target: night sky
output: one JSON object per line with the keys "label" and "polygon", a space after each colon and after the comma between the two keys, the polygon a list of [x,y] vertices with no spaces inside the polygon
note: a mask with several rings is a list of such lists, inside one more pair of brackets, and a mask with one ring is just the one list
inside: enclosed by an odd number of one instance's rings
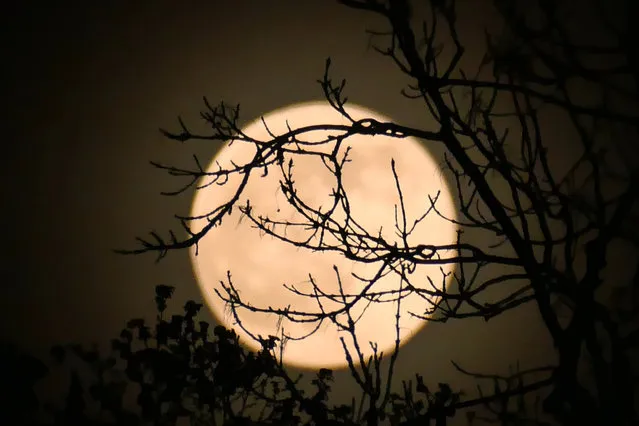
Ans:
{"label": "night sky", "polygon": [[[186,299],[201,299],[187,251],[173,253],[156,265],[154,256],[123,256],[112,253],[114,248],[132,248],[135,236],[176,227],[172,214],[188,212],[193,192],[177,197],[162,197],[159,191],[177,188],[180,182],[151,167],[149,160],[188,166],[193,152],[211,158],[218,146],[199,142],[182,145],[163,138],[157,128],[177,129],[177,115],[198,129],[203,95],[215,102],[241,103],[244,123],[275,109],[298,102],[322,99],[319,84],[326,57],[332,56],[334,79],[346,78],[349,99],[408,125],[421,125],[428,116],[424,106],[398,95],[406,81],[391,62],[367,48],[366,28],[384,28],[374,17],[321,0],[285,1],[136,2],[84,2],[65,7],[32,4],[3,13],[3,73],[4,128],[2,138],[4,221],[1,312],[2,337],[41,355],[55,342],[104,343],[116,336],[129,318],[154,315],[153,289],[158,283],[177,287],[173,308],[178,312]],[[418,371],[430,382],[446,381],[473,391],[472,383],[454,371],[450,358],[471,370],[503,372],[518,360],[524,366],[543,361],[552,350],[532,304],[486,323],[481,318],[429,325],[403,348],[396,378],[408,378]],[[460,17],[466,37],[481,27],[481,14],[476,9]],[[350,399],[354,388],[348,386],[336,392]],[[208,311],[202,317],[213,321]]]}

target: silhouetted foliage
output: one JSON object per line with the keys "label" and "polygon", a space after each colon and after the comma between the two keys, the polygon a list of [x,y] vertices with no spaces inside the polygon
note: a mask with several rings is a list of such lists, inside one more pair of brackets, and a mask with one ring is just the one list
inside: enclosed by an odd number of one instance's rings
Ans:
{"label": "silhouetted foliage", "polygon": [[[105,355],[94,349],[87,350],[78,345],[56,345],[50,350],[53,364],[69,364],[70,380],[62,406],[55,406],[46,401],[39,401],[32,389],[36,382],[44,378],[48,370],[43,362],[3,345],[2,424],[29,425],[177,425],[180,419],[188,419],[192,424],[257,425],[358,425],[357,403],[333,406],[328,401],[334,374],[330,369],[321,368],[310,382],[315,393],[307,395],[297,388],[303,376],[291,378],[276,357],[276,348],[270,339],[265,339],[263,349],[257,352],[248,351],[240,345],[236,333],[217,325],[210,334],[207,322],[197,320],[200,304],[188,300],[184,307],[184,315],[172,315],[168,322],[162,318],[172,291],[159,296],[157,323],[149,327],[143,319],[130,319],[118,338],[112,340],[111,353]],[[460,394],[441,382],[433,393],[424,385],[422,376],[416,375],[416,387],[410,382],[404,383],[403,394],[391,395],[392,407],[388,413],[378,413],[398,425],[412,424],[405,419],[451,417],[460,403]],[[125,402],[125,395],[132,390],[138,409]],[[91,374],[84,378],[79,372],[82,366],[89,367]],[[96,404],[100,409],[90,412],[89,406]],[[166,286],[158,286],[156,290],[161,291]]]}
{"label": "silhouetted foliage", "polygon": [[[509,377],[460,371],[492,384],[491,393],[467,400],[444,383],[431,391],[420,374],[402,385],[401,394],[392,389],[392,372],[400,344],[395,345],[383,386],[380,352],[368,360],[344,347],[350,373],[364,394],[359,405],[331,407],[328,402],[332,375],[322,369],[313,381],[317,393],[305,397],[276,356],[277,347],[290,337],[283,334],[262,339],[263,350],[253,354],[241,348],[234,332],[216,326],[210,340],[207,325],[194,320],[202,305],[189,301],[183,315],[163,316],[172,287],[157,287],[158,323],[153,327],[134,319],[113,343],[130,381],[139,385],[139,416],[123,410],[119,394],[123,381],[111,386],[101,382],[89,390],[118,422],[172,424],[182,415],[195,416],[217,413],[229,424],[248,424],[248,409],[258,424],[393,424],[444,424],[461,409],[482,405],[491,416],[467,411],[468,423],[485,421],[503,424],[543,424],[536,411],[522,402],[526,393],[546,389],[540,408],[564,425],[637,425],[636,380],[629,354],[638,344],[639,271],[618,291],[633,307],[617,309],[602,301],[599,295],[609,262],[609,247],[621,240],[634,255],[639,243],[633,224],[639,196],[639,170],[631,157],[636,153],[639,127],[639,52],[636,48],[638,6],[633,0],[614,2],[595,0],[576,4],[566,1],[493,1],[501,26],[486,30],[486,53],[478,66],[466,66],[454,0],[425,1],[428,11],[422,27],[415,25],[416,4],[405,0],[337,0],[340,4],[379,16],[387,23],[387,31],[370,31],[374,49],[392,61],[411,82],[401,94],[419,101],[437,125],[433,131],[370,119],[354,120],[347,111],[344,83],[331,80],[329,59],[319,84],[328,103],[348,120],[348,125],[321,125],[297,128],[261,141],[242,132],[238,107],[206,102],[202,117],[212,128],[209,134],[194,134],[180,118],[180,132],[161,131],[175,141],[206,140],[216,143],[246,143],[256,147],[251,161],[210,172],[199,165],[189,168],[152,164],[188,181],[178,194],[202,180],[227,185],[229,176],[240,176],[234,197],[209,211],[206,225],[197,233],[191,226],[196,217],[178,217],[186,237],[170,231],[168,238],[156,233],[128,253],[156,252],[161,260],[169,251],[193,247],[235,207],[262,233],[309,251],[337,251],[353,262],[378,262],[379,274],[363,281],[359,294],[329,294],[314,283],[311,293],[297,293],[317,300],[318,310],[253,306],[243,301],[229,274],[219,293],[245,331],[237,310],[275,314],[290,321],[330,322],[355,341],[352,307],[380,299],[374,285],[382,273],[397,274],[404,286],[382,294],[398,306],[403,293],[411,292],[425,297],[424,311],[413,314],[429,322],[475,317],[489,319],[527,303],[534,303],[556,348],[558,363],[533,370],[550,374],[532,382],[523,379],[533,371],[516,371]],[[348,163],[347,139],[356,134],[418,139],[444,146],[446,171],[456,193],[460,219],[446,218],[461,228],[453,245],[407,244],[411,229],[400,213],[395,226],[404,244],[395,244],[362,227],[350,213],[348,196],[340,177]],[[251,203],[237,205],[247,182],[264,173],[280,173],[280,191],[299,214],[299,223],[256,213]],[[317,156],[335,176],[333,204],[323,209],[307,204],[295,188],[294,163],[298,155]],[[545,123],[550,113],[575,134],[578,145],[567,171],[557,172],[549,159],[550,144],[545,142],[556,129]],[[416,265],[455,264],[457,269],[444,289],[423,284],[432,278],[410,275]],[[63,420],[83,422],[83,386],[74,375]],[[577,10],[594,12],[600,42],[592,42],[569,15]],[[303,134],[329,129],[332,135],[315,144],[333,148],[315,152],[304,145]],[[101,376],[106,365],[95,353],[75,352]],[[299,242],[285,234],[288,225],[313,230],[312,238]],[[592,368],[593,384],[587,385],[577,368],[584,361]],[[486,294],[497,285],[507,294],[497,300],[486,300]],[[325,311],[320,302],[327,299],[344,301],[340,307]],[[401,184],[395,173],[399,211],[404,211]],[[433,195],[427,213],[443,216]],[[476,241],[465,240],[464,230],[481,235]],[[186,397],[193,399],[193,409],[184,406]],[[62,360],[62,351],[55,349],[55,357]]]}
{"label": "silhouetted foliage", "polygon": [[9,418],[21,416],[25,413],[31,412],[38,409],[39,402],[34,391],[34,385],[48,373],[47,367],[39,360],[26,354],[22,353],[14,347],[0,342],[0,411],[2,417]]}

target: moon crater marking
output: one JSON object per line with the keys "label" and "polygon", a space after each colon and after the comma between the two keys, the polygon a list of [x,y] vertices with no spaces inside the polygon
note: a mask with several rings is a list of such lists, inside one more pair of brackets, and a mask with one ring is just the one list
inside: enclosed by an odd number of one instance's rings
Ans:
{"label": "moon crater marking", "polygon": [[[237,331],[243,343],[255,351],[261,347],[236,325],[215,292],[229,269],[234,283],[244,301],[258,307],[291,308],[301,311],[319,312],[317,301],[294,294],[283,287],[284,283],[303,291],[310,291],[309,273],[326,293],[338,293],[338,285],[333,265],[337,265],[345,292],[357,292],[364,284],[350,274],[371,278],[382,264],[353,263],[337,252],[316,252],[296,247],[261,233],[245,218],[240,221],[240,212],[237,208],[199,242],[198,255],[191,249],[193,269],[204,298],[217,320]],[[350,145],[349,162],[344,165],[342,181],[350,204],[351,215],[371,236],[380,233],[387,241],[401,243],[395,228],[395,206],[400,203],[391,168],[391,158],[395,160],[409,227],[429,208],[429,198],[441,191],[436,208],[448,218],[456,217],[452,196],[435,161],[417,140],[410,138],[399,139],[386,136],[355,135],[348,138],[340,149]],[[347,365],[339,337],[344,336],[350,350],[354,350],[349,336],[337,330],[336,326],[326,322],[315,334],[301,341],[287,341],[283,355],[285,364],[306,368],[338,368]],[[267,176],[253,175],[237,205],[245,205],[249,199],[255,212],[273,219],[299,222],[304,219],[288,202],[279,187],[282,176],[276,166],[271,166]],[[293,177],[299,197],[314,208],[321,206],[325,212],[333,201],[331,194],[336,185],[335,177],[316,156],[295,155]],[[366,359],[372,352],[368,341],[376,341],[379,350],[388,353],[395,343],[396,303],[371,303],[355,328],[360,347]],[[282,108],[263,116],[269,128],[276,135],[288,132],[287,123],[292,129],[315,124],[349,124],[346,119],[324,102],[311,102]],[[456,227],[433,212],[418,224],[408,239],[409,244],[453,244],[456,238]],[[205,214],[231,198],[242,176],[231,176],[225,185],[212,185],[196,192],[190,213],[194,216]],[[424,325],[424,321],[410,316],[408,311],[421,315],[430,306],[420,296],[413,294],[401,300],[400,338],[403,344]],[[236,164],[248,163],[255,152],[254,144],[236,141],[222,148],[209,165],[208,171],[232,167],[231,160]],[[241,310],[238,314],[244,326],[255,335],[278,335],[278,316]],[[427,276],[441,289],[443,274],[452,272],[453,265],[419,265],[411,276],[413,285],[433,290]],[[392,120],[363,107],[348,105],[347,110],[354,119],[373,118],[381,123]],[[263,141],[270,138],[260,118],[243,128],[245,134]],[[284,319],[280,325],[292,336],[304,335],[313,329],[315,325],[295,323]],[[373,291],[398,289],[400,277],[390,273],[375,283]],[[310,235],[311,231],[289,226],[286,235],[299,241]],[[327,131],[299,136],[300,140],[312,142],[327,138]],[[361,301],[352,312],[356,318],[365,306]],[[206,224],[204,219],[191,225],[196,231]],[[336,302],[322,301],[326,309],[337,306]],[[343,224],[344,211],[332,215]],[[329,238],[326,242],[337,243]]]}

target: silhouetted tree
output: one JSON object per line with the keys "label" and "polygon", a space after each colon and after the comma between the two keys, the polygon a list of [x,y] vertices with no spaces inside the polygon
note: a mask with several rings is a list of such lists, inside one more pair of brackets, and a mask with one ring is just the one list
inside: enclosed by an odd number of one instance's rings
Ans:
{"label": "silhouetted tree", "polygon": [[37,396],[34,391],[34,387],[38,380],[42,379],[48,372],[46,365],[39,360],[27,354],[21,352],[11,345],[3,342],[0,345],[0,393],[0,419],[15,418],[23,416],[25,412],[31,412],[37,410],[39,402]]}
{"label": "silhouetted tree", "polygon": [[[62,405],[38,400],[33,388],[36,382],[44,378],[49,369],[44,362],[21,352],[9,345],[3,344],[0,361],[3,369],[1,410],[3,424],[18,425],[175,425],[181,418],[197,425],[295,425],[308,424],[331,425],[356,425],[355,401],[350,405],[329,405],[327,400],[334,374],[330,369],[320,369],[311,381],[313,392],[300,390],[298,384],[303,376],[292,378],[278,359],[274,335],[262,340],[262,350],[254,352],[242,348],[234,331],[218,325],[211,331],[207,322],[197,319],[202,305],[192,301],[185,302],[183,315],[166,315],[167,302],[175,288],[159,284],[156,288],[156,304],[158,312],[154,326],[141,319],[131,319],[118,337],[111,341],[111,352],[105,355],[95,348],[87,349],[75,344],[53,346],[50,353],[54,364],[69,366],[70,380]],[[423,401],[412,397],[408,400],[397,395],[393,396],[393,417],[426,409],[446,412],[451,402],[458,401],[458,396],[446,384],[440,384],[438,391],[431,393],[425,386],[421,376],[417,376],[416,392],[425,395]],[[126,402],[126,394],[132,390],[136,396],[137,410]],[[412,393],[412,385],[405,383],[405,392]],[[97,404],[98,410],[89,408]]]}
{"label": "silhouetted tree", "polygon": [[[242,132],[238,108],[207,103],[202,116],[212,128],[209,134],[194,134],[182,121],[179,133],[162,131],[167,137],[182,142],[197,139],[220,143],[246,143],[256,147],[251,161],[209,173],[198,165],[192,169],[154,164],[174,175],[189,178],[189,188],[203,179],[225,185],[229,176],[241,176],[233,198],[211,209],[204,228],[195,232],[190,224],[198,218],[181,216],[180,221],[187,234],[183,239],[171,231],[169,239],[154,233],[152,240],[140,239],[141,247],[126,253],[156,252],[161,259],[171,250],[193,247],[235,207],[261,232],[309,251],[337,251],[353,262],[378,262],[380,272],[355,294],[330,294],[315,284],[307,296],[318,301],[318,311],[253,306],[243,301],[229,274],[219,295],[227,302],[242,328],[238,309],[275,314],[292,321],[331,322],[355,339],[353,307],[378,300],[375,283],[384,272],[398,275],[403,285],[383,294],[399,306],[403,294],[415,293],[435,302],[416,315],[428,321],[475,317],[491,318],[529,302],[535,304],[553,342],[559,359],[547,379],[524,385],[520,372],[509,378],[486,376],[495,383],[495,394],[480,400],[496,413],[494,420],[506,425],[524,421],[521,409],[514,414],[507,398],[549,386],[542,408],[563,424],[637,424],[635,404],[636,379],[631,370],[629,352],[639,344],[638,331],[631,326],[637,308],[620,311],[603,302],[600,295],[612,243],[620,239],[634,256],[638,239],[631,222],[639,194],[639,172],[632,159],[637,149],[638,114],[639,50],[635,48],[637,2],[593,0],[576,4],[566,1],[493,1],[500,25],[486,30],[486,54],[475,69],[466,64],[454,1],[430,0],[422,27],[415,24],[418,9],[407,0],[338,0],[342,5],[378,15],[386,21],[388,30],[371,32],[375,50],[390,59],[412,82],[401,94],[422,102],[436,126],[431,130],[371,119],[354,120],[348,113],[343,82],[337,84],[330,78],[330,59],[319,82],[328,103],[348,120],[348,124],[296,128],[262,141]],[[445,166],[456,193],[460,219],[448,218],[461,228],[455,244],[443,246],[425,242],[413,247],[405,242],[411,231],[407,219],[398,213],[397,230],[405,244],[398,245],[360,226],[349,210],[349,196],[340,178],[347,166],[347,139],[355,134],[414,138],[446,147]],[[418,375],[415,390],[406,385],[402,396],[391,391],[392,367],[400,346],[396,344],[385,386],[380,378],[380,353],[365,361],[361,354],[345,352],[350,370],[366,397],[365,409],[350,421],[374,425],[388,417],[392,424],[425,424],[432,419],[440,426],[458,409],[470,405],[443,383],[433,394]],[[281,174],[281,191],[300,216],[293,221],[256,214],[251,203],[236,205],[247,182],[265,172]],[[296,189],[293,165],[299,155],[321,157],[334,176],[333,204],[323,210],[308,204]],[[558,125],[573,132],[580,145],[568,172],[556,170],[548,156],[548,140]],[[426,277],[409,274],[417,265],[456,264],[450,284],[440,289],[424,284]],[[305,411],[319,424],[326,424],[330,416],[311,407],[324,406],[325,393],[319,385],[317,398],[304,402]],[[333,148],[321,152],[305,148],[302,135],[321,129],[331,131],[331,136],[315,144]],[[293,240],[285,231],[287,226],[306,226],[316,238]],[[618,291],[638,301],[639,269],[633,281]],[[593,385],[587,385],[576,369],[585,360],[592,369]],[[586,11],[596,18],[587,30],[577,28],[580,21],[574,14]],[[487,301],[488,288],[500,286],[507,295]],[[400,181],[395,177],[399,199],[398,212],[404,208]],[[330,299],[341,306],[322,310],[321,301]],[[433,196],[428,214],[442,215]],[[424,395],[425,406],[414,405],[414,392]],[[481,236],[475,240],[465,240],[464,230]],[[556,117],[556,125],[543,120],[549,115]],[[510,386],[505,392],[497,384]]]}

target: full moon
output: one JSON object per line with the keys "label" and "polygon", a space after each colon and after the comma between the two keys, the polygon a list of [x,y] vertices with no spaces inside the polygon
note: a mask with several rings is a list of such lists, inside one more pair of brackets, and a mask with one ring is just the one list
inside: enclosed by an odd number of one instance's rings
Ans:
{"label": "full moon", "polygon": [[[278,166],[272,165],[266,175],[260,170],[253,173],[232,213],[200,240],[197,255],[194,247],[190,252],[195,275],[206,303],[218,321],[237,332],[243,344],[254,350],[261,349],[261,345],[242,330],[215,291],[223,292],[220,281],[225,281],[228,270],[243,302],[262,308],[289,308],[300,311],[321,312],[316,299],[292,293],[285,285],[307,293],[312,290],[311,279],[325,293],[339,294],[336,266],[345,293],[357,293],[366,284],[354,276],[373,278],[383,262],[365,263],[351,261],[336,251],[313,251],[281,241],[260,231],[237,209],[249,200],[255,215],[267,216],[273,220],[300,222],[304,218],[288,202],[280,187],[282,175]],[[395,224],[401,219],[400,197],[390,164],[394,160],[405,208],[408,228],[432,206],[428,198],[440,193],[436,203],[437,211],[449,218],[456,218],[453,200],[437,162],[417,139],[385,136],[355,135],[344,140],[341,151],[350,146],[349,159],[343,168],[342,182],[350,204],[350,216],[372,236],[382,236],[387,241],[403,244]],[[344,337],[348,350],[355,354],[352,336],[326,320],[315,333],[303,340],[287,340],[282,353],[284,364],[302,368],[343,368],[347,363],[340,337]],[[348,120],[325,102],[313,102],[288,106],[271,112],[243,127],[244,134],[262,141],[271,140],[264,122],[272,134],[281,135],[299,127],[322,124],[351,124]],[[390,353],[395,345],[397,302],[361,302],[353,308],[353,316],[361,315],[356,324],[356,336],[359,348],[366,360],[373,352],[370,342],[376,343],[378,352]],[[298,195],[306,204],[326,211],[335,199],[331,195],[338,182],[318,156],[292,155],[284,160],[294,159],[293,178]],[[280,330],[294,338],[308,334],[317,324],[293,322],[275,315],[240,309],[238,315],[243,326],[255,336],[280,336]],[[409,244],[454,244],[457,227],[432,211],[415,226],[408,239]],[[232,198],[243,175],[234,175],[223,185],[213,184],[195,192],[191,216],[203,216]],[[405,344],[427,322],[408,313],[423,315],[432,305],[423,297],[412,293],[400,300],[400,343]],[[207,167],[210,172],[248,163],[257,151],[254,144],[235,140],[223,147]],[[430,290],[441,289],[454,265],[419,265],[410,276],[412,285]],[[392,120],[373,111],[348,103],[345,110],[356,120],[368,118],[386,123]],[[400,275],[391,272],[377,281],[370,291],[379,292],[400,289]],[[279,233],[300,241],[310,234],[308,229],[276,228]],[[330,132],[322,130],[298,135],[299,140],[312,142],[325,139]],[[206,222],[206,218],[190,223],[194,231],[201,229]],[[324,308],[335,307],[337,302],[323,301]]]}

